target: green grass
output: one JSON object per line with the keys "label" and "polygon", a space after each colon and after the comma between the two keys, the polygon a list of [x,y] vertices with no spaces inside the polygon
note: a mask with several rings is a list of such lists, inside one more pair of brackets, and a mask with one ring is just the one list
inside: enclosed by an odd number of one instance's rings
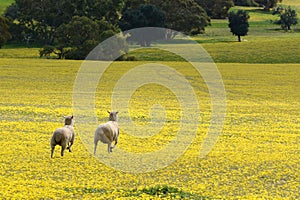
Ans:
{"label": "green grass", "polygon": [[[204,34],[193,37],[193,39],[200,43],[205,50],[209,53],[215,62],[220,63],[300,63],[300,38],[300,33],[297,29],[290,32],[286,32],[279,29],[277,25],[271,24],[270,22],[258,21],[251,21],[248,36],[242,37],[243,42],[237,42],[237,37],[232,35],[228,26],[227,20],[213,20],[212,25],[206,29],[206,33]],[[137,60],[158,61],[182,61],[181,58],[172,54],[156,49],[154,44],[152,49],[142,49],[129,53],[137,58]],[[188,53],[188,46],[187,51]]]}
{"label": "green grass", "polygon": [[250,16],[250,21],[265,21],[272,20],[276,18],[276,16],[272,15],[272,12],[270,11],[268,12],[263,10],[262,8],[258,7],[246,7],[236,6],[232,8],[231,7],[230,11],[242,9],[242,10],[246,10]]}
{"label": "green grass", "polygon": [[[243,41],[241,42],[237,42],[237,37],[232,35],[228,29],[226,34],[220,32],[214,32],[213,30],[209,30],[206,34],[194,38],[210,55],[215,62],[220,63],[300,63],[300,40],[300,32],[289,33],[279,32],[281,31],[270,30],[270,32],[274,32],[272,37],[266,33],[260,35],[256,33],[258,35],[252,35],[250,31],[249,36],[242,37]],[[137,60],[152,61],[182,61],[183,59],[175,54],[154,48],[148,49],[141,49],[130,52],[130,55],[135,56]],[[39,58],[39,48],[14,48],[10,49],[0,49],[0,58]]]}
{"label": "green grass", "polygon": [[0,15],[2,15],[8,6],[12,4],[14,1],[15,0],[0,0]]}
{"label": "green grass", "polygon": [[39,48],[27,48],[21,47],[23,48],[6,48],[0,49],[0,58],[38,58],[39,56]]}
{"label": "green grass", "polygon": [[232,35],[232,41],[218,41],[210,44],[206,43],[202,44],[202,45],[211,55],[215,62],[228,63],[300,63],[300,56],[298,52],[300,52],[300,42],[299,38],[300,34],[297,34],[297,36],[283,37],[254,36],[243,37],[243,39],[248,40],[240,43],[235,41],[238,39]]}
{"label": "green grass", "polygon": [[243,9],[248,11],[250,16],[249,25],[250,25],[248,35],[242,38],[242,43],[237,42],[237,37],[232,35],[228,26],[228,20],[212,20],[212,25],[206,28],[205,34],[194,37],[194,39],[200,43],[208,52],[214,60],[215,62],[222,63],[300,63],[300,39],[300,32],[296,25],[292,31],[288,32],[280,30],[280,26],[273,24],[272,21],[275,21],[279,17],[268,12],[263,11],[259,8],[251,7],[235,7],[231,10]]}
{"label": "green grass", "polygon": [[296,7],[300,9],[300,1],[298,0],[283,0],[282,4],[285,5],[290,5]]}

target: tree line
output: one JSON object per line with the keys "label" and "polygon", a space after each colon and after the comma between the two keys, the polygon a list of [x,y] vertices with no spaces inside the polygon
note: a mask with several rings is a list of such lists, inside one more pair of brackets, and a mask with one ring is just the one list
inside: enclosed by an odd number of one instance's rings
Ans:
{"label": "tree line", "polygon": [[[0,18],[1,27],[8,30],[5,35],[2,35],[3,40],[0,46],[2,46],[5,40],[24,41],[28,44],[34,43],[47,46],[42,53],[46,54],[52,52],[56,53],[60,58],[82,59],[95,45],[118,32],[134,28],[150,26],[162,27],[172,29],[188,34],[197,34],[203,32],[210,23],[210,18],[215,17],[226,18],[228,9],[233,6],[233,0],[63,0],[59,1],[53,0],[16,0],[12,5],[7,8],[4,16]],[[140,45],[150,45],[144,41]],[[174,35],[170,34],[171,39]],[[219,6],[223,8],[218,10]]]}
{"label": "tree line", "polygon": [[[15,0],[15,2],[6,9],[4,16],[0,17],[0,29],[1,33],[0,42],[0,48],[8,39],[18,42],[25,41],[28,45],[32,43],[46,46],[40,54],[46,55],[52,53],[57,54],[59,58],[81,59],[85,58],[86,54],[99,43],[109,37],[121,31],[142,27],[162,27],[191,35],[199,34],[204,32],[206,26],[210,25],[210,18],[219,18],[223,19],[228,17],[228,10],[235,4],[239,4],[246,0],[63,0],[59,1],[53,0]],[[265,4],[265,8],[275,7],[280,0],[247,0],[260,6]],[[134,40],[142,46],[149,46],[152,41],[144,41],[137,35],[132,35],[130,39]],[[175,37],[174,32],[170,31],[157,36],[157,38],[164,37],[171,39]],[[124,45],[121,40],[119,44]]]}

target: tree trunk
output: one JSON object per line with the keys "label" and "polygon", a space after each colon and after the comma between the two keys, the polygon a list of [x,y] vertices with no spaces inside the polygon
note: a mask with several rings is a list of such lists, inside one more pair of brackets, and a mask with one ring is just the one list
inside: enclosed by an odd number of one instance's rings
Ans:
{"label": "tree trunk", "polygon": [[241,37],[242,36],[238,35],[238,42],[241,42]]}

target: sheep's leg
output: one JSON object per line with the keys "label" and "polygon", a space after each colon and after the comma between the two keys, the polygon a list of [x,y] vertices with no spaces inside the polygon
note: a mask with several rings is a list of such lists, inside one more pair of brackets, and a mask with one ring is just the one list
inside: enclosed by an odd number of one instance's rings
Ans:
{"label": "sheep's leg", "polygon": [[112,152],[112,148],[111,143],[108,143],[108,153],[111,153]]}
{"label": "sheep's leg", "polygon": [[118,136],[115,140],[114,148],[117,144],[118,142]]}
{"label": "sheep's leg", "polygon": [[98,142],[98,140],[95,140],[94,143],[94,155],[96,155],[96,151]]}
{"label": "sheep's leg", "polygon": [[111,148],[115,148],[118,142],[119,130],[118,128],[118,130],[115,140],[114,138],[115,143],[113,147]]}
{"label": "sheep's leg", "polygon": [[51,146],[51,158],[53,158],[53,155],[55,147],[54,145],[52,148]]}
{"label": "sheep's leg", "polygon": [[116,137],[114,146],[111,147],[111,149],[115,148],[118,142],[118,139]]}
{"label": "sheep's leg", "polygon": [[66,145],[62,145],[61,152],[61,156],[65,155],[64,154],[65,148],[66,150]]}
{"label": "sheep's leg", "polygon": [[74,143],[70,142],[68,147],[66,148],[70,151],[68,152],[72,152],[72,149],[71,148],[73,144]]}

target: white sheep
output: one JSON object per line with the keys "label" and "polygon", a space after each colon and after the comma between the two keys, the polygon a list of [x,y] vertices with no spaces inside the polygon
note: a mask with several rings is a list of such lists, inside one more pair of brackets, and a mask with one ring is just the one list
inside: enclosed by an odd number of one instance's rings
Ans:
{"label": "white sheep", "polygon": [[[118,115],[117,117],[118,112],[111,112],[107,111],[109,114],[109,121],[106,123],[99,125],[95,132],[94,139],[94,155],[96,155],[96,151],[98,142],[100,140],[102,143],[107,144],[108,144],[108,153],[112,152],[112,150],[116,145],[118,141],[119,132],[118,123]],[[115,143],[113,147],[111,145],[114,140],[115,142]]]}
{"label": "white sheep", "polygon": [[74,123],[74,119],[73,115],[71,116],[64,117],[65,119],[65,123],[64,127],[57,129],[54,132],[50,142],[51,150],[51,158],[53,157],[53,153],[56,145],[60,145],[61,147],[61,156],[63,156],[66,148],[71,152],[71,148],[74,142],[75,136],[74,127],[73,129]]}

